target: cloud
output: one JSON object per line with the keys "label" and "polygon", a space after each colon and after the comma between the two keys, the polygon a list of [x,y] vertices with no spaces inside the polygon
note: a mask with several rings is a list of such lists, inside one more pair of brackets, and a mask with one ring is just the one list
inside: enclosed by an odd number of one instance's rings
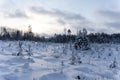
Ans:
{"label": "cloud", "polygon": [[38,13],[38,14],[49,15],[56,17],[60,17],[68,20],[73,20],[86,19],[84,17],[79,14],[69,13],[64,11],[64,12],[60,10],[56,9],[48,10],[42,7],[31,7],[31,9],[30,7],[31,11]]}
{"label": "cloud", "polygon": [[60,19],[58,19],[57,22],[62,25],[65,25],[66,23],[66,22]]}
{"label": "cloud", "polygon": [[28,18],[27,14],[25,12],[18,9],[13,12],[9,12],[3,14],[5,14],[5,17],[10,18]]}
{"label": "cloud", "polygon": [[111,10],[99,10],[101,11],[97,11],[97,18],[100,22],[101,21],[103,22],[101,24],[105,27],[110,30],[113,29],[115,29],[117,32],[119,28],[120,30],[120,12],[119,11]]}
{"label": "cloud", "polygon": [[107,19],[112,21],[119,20],[120,20],[120,12],[119,11],[107,10],[99,10],[101,11],[97,11],[98,16],[104,19],[107,18]]}
{"label": "cloud", "polygon": [[105,23],[106,26],[113,28],[120,29],[120,22],[112,22],[108,23]]}
{"label": "cloud", "polygon": [[56,9],[48,10],[42,7],[30,7],[30,10],[34,13],[38,13],[36,14],[51,16],[51,17],[56,19],[56,22],[62,26],[68,25],[66,26],[69,28],[74,29],[74,32],[76,30],[77,32],[77,29],[87,28],[91,30],[89,31],[93,30],[93,26],[90,25],[93,24],[80,14],[73,13],[65,11],[63,11]]}

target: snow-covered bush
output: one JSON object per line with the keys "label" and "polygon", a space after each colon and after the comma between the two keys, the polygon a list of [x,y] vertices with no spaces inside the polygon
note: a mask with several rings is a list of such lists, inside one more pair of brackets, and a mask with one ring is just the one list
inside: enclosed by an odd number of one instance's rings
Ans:
{"label": "snow-covered bush", "polygon": [[74,44],[75,49],[87,50],[90,49],[88,37],[87,39],[87,30],[85,29],[84,28],[82,33],[80,29],[79,33],[77,35],[76,40]]}
{"label": "snow-covered bush", "polygon": [[109,67],[112,68],[118,67],[117,66],[117,64],[116,57],[112,63],[111,63]]}
{"label": "snow-covered bush", "polygon": [[22,54],[23,51],[23,48],[22,47],[23,43],[20,41],[19,40],[18,46],[19,50],[18,51],[17,56],[23,56],[23,52]]}
{"label": "snow-covered bush", "polygon": [[26,50],[28,58],[28,60],[30,63],[34,63],[35,62],[33,58],[32,59],[33,54],[32,49],[30,44],[28,44],[28,49]]}
{"label": "snow-covered bush", "polygon": [[65,62],[61,61],[61,69],[60,73],[63,73],[64,63]]}
{"label": "snow-covered bush", "polygon": [[80,57],[77,57],[77,63],[79,64],[83,63],[82,62]]}
{"label": "snow-covered bush", "polygon": [[33,55],[31,47],[31,45],[28,45],[27,56],[28,54],[29,58]]}
{"label": "snow-covered bush", "polygon": [[72,53],[70,59],[70,64],[72,65],[77,64],[81,64],[82,62],[81,57],[77,55],[74,49],[72,49]]}
{"label": "snow-covered bush", "polygon": [[73,53],[70,59],[71,63],[70,61],[70,64],[73,65],[76,63],[76,58],[74,54]]}
{"label": "snow-covered bush", "polygon": [[76,79],[79,80],[82,78],[78,75],[77,77],[76,75]]}
{"label": "snow-covered bush", "polygon": [[64,42],[63,44],[63,45],[62,49],[63,47],[62,51],[63,49],[63,54],[65,54],[66,56],[67,52],[67,46]]}

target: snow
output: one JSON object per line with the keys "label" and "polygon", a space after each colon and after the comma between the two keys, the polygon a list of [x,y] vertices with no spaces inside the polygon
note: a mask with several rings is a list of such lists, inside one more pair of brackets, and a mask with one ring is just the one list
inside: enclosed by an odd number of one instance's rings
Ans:
{"label": "snow", "polygon": [[[69,46],[69,44],[48,43],[32,42],[27,41],[23,41],[23,46],[24,50],[23,52],[24,56],[16,56],[16,55],[18,52],[18,42],[16,41],[0,41],[0,80],[78,80],[77,77],[79,75],[81,79],[79,80],[120,80],[120,45],[118,44],[91,44],[91,49],[86,51],[81,51],[79,50],[77,51],[72,48],[72,50]],[[71,55],[74,51],[75,57],[80,57],[80,59],[82,62],[83,63],[78,63],[76,60],[74,65],[71,65]],[[31,57],[27,56],[26,48],[27,50],[29,45],[31,46],[31,50],[33,54],[33,56]],[[117,66],[115,68],[111,68],[109,67],[110,65],[114,60],[115,58],[117,62]],[[65,46],[66,53],[64,53],[63,49],[66,44],[66,48]]]}
{"label": "snow", "polygon": [[56,73],[52,73],[45,75],[40,78],[40,80],[67,80],[66,76],[64,74]]}

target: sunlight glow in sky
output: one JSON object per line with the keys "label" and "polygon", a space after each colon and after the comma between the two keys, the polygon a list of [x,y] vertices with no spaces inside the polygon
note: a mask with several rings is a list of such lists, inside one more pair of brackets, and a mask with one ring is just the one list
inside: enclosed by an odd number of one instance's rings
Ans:
{"label": "sunlight glow in sky", "polygon": [[0,25],[3,26],[25,30],[27,30],[27,28],[30,24],[31,25],[34,32],[41,33],[51,34],[58,33],[63,33],[64,28],[71,29],[72,33],[76,33],[77,29],[87,28],[89,32],[98,32],[115,33],[120,32],[120,0],[0,0]]}

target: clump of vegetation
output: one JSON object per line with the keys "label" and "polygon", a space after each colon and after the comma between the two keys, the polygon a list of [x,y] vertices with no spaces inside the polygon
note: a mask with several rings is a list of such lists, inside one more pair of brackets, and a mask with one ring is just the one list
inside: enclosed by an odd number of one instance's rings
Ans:
{"label": "clump of vegetation", "polygon": [[84,28],[82,33],[81,30],[78,32],[75,43],[74,45],[75,49],[88,50],[90,49],[88,37],[87,39],[87,30],[85,29]]}
{"label": "clump of vegetation", "polygon": [[61,61],[61,69],[60,73],[63,73],[64,63],[65,62]]}
{"label": "clump of vegetation", "polygon": [[32,49],[30,44],[28,44],[28,49],[26,50],[28,58],[28,61],[34,63],[35,62],[33,58],[32,59],[33,54]]}
{"label": "clump of vegetation", "polygon": [[18,46],[19,50],[18,51],[17,56],[23,56],[23,50],[22,45],[24,44],[20,41],[19,40]]}
{"label": "clump of vegetation", "polygon": [[29,58],[33,55],[31,47],[31,45],[28,45],[28,50],[26,50],[27,54],[29,57]]}
{"label": "clump of vegetation", "polygon": [[82,78],[78,75],[77,77],[76,75],[76,79],[79,80]]}
{"label": "clump of vegetation", "polygon": [[71,54],[70,63],[72,65],[79,64],[83,63],[82,62],[81,58],[77,56],[73,53]]}
{"label": "clump of vegetation", "polygon": [[76,63],[76,58],[74,54],[73,53],[70,59],[71,63],[70,61],[70,64],[73,65]]}
{"label": "clump of vegetation", "polygon": [[117,63],[116,58],[115,58],[112,63],[111,63],[109,67],[112,68],[116,68],[117,67]]}
{"label": "clump of vegetation", "polygon": [[78,57],[77,60],[78,64],[81,64],[82,62],[80,57]]}

